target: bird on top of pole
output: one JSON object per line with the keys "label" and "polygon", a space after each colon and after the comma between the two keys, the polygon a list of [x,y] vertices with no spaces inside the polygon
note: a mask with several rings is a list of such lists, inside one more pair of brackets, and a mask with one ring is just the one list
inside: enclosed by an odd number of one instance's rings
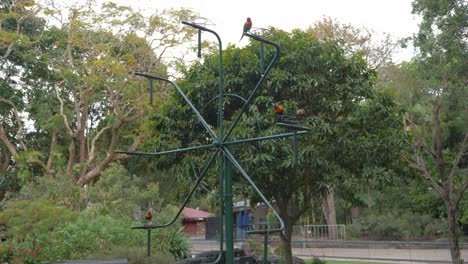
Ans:
{"label": "bird on top of pole", "polygon": [[245,33],[247,33],[252,27],[252,22],[250,17],[247,17],[247,19],[245,23],[244,23],[242,36],[241,37],[239,41],[242,40],[243,37]]}

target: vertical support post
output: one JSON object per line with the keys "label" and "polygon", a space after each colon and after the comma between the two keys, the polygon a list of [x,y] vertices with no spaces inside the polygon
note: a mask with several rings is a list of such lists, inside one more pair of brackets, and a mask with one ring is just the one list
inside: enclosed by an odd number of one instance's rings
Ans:
{"label": "vertical support post", "polygon": [[198,29],[198,48],[197,57],[200,58],[201,58],[201,29]]}
{"label": "vertical support post", "polygon": [[233,204],[232,181],[232,165],[231,161],[224,157],[224,167],[225,173],[224,171],[225,181],[225,209],[226,215],[225,213],[226,222],[225,226],[226,246],[226,264],[233,264],[234,258],[234,251],[233,228]]}
{"label": "vertical support post", "polygon": [[298,162],[298,147],[297,136],[297,132],[295,129],[293,132],[293,138],[292,136],[293,144],[293,150],[294,164],[295,168],[297,168]]}
{"label": "vertical support post", "polygon": [[154,90],[153,85],[153,81],[154,80],[150,79],[150,85],[149,89],[150,95],[150,105],[153,105],[153,94]]}
{"label": "vertical support post", "polygon": [[263,251],[263,258],[262,262],[263,264],[267,264],[268,262],[267,263],[268,247],[268,242],[269,232],[266,232],[264,236]]}
{"label": "vertical support post", "polygon": [[151,229],[147,229],[147,256],[149,257],[151,254]]}
{"label": "vertical support post", "polygon": [[265,70],[264,53],[264,43],[262,42],[260,42],[260,59],[261,73],[263,74]]}

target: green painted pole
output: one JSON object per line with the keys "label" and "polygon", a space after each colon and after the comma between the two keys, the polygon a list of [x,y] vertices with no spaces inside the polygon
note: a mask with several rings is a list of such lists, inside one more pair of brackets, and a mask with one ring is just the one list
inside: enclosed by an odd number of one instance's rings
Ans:
{"label": "green painted pole", "polygon": [[261,73],[263,74],[265,70],[264,53],[264,43],[262,42],[260,42],[260,61]]}
{"label": "green painted pole", "polygon": [[268,239],[269,235],[267,231],[264,235],[264,241],[263,254],[263,258],[262,262],[263,264],[267,264],[268,254]]}
{"label": "green painted pole", "polygon": [[151,254],[151,229],[147,229],[147,256],[149,257]]}
{"label": "green painted pole", "polygon": [[149,88],[150,92],[149,90],[150,96],[150,105],[153,105],[153,96],[154,90],[153,83],[153,79],[148,80],[150,81],[150,86]]}
{"label": "green painted pole", "polygon": [[225,157],[224,162],[225,188],[225,225],[226,247],[226,264],[233,264],[234,258],[234,249],[233,226],[233,204],[232,181],[232,163]]}

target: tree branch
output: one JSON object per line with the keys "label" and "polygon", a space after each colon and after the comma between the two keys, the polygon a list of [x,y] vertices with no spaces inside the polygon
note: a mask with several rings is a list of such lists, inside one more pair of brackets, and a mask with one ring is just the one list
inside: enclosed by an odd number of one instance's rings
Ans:
{"label": "tree branch", "polygon": [[425,180],[429,182],[432,187],[443,197],[446,197],[447,194],[446,194],[444,189],[436,182],[428,170],[423,156],[422,157],[423,147],[422,138],[418,131],[417,130],[415,124],[410,118],[406,119],[410,122],[411,129],[413,133],[416,140],[417,147],[418,149],[416,154],[417,154],[418,163],[413,162],[408,159],[409,158],[404,158],[410,168],[414,169],[420,172]]}
{"label": "tree branch", "polygon": [[100,137],[103,133],[112,127],[113,126],[109,125],[100,130],[93,139],[91,144],[91,148],[90,153],[87,164],[91,164],[96,159],[97,155],[96,146],[96,142]]}
{"label": "tree branch", "polygon": [[60,103],[60,115],[63,117],[65,126],[69,135],[72,136],[73,136],[73,131],[70,126],[68,122],[68,119],[64,112],[64,104],[63,100],[60,96],[57,86],[61,85],[65,82],[64,80],[55,85],[54,88],[56,92],[56,96]]}
{"label": "tree branch", "polygon": [[56,130],[52,133],[52,137],[50,145],[49,155],[46,166],[48,171],[51,171],[53,165],[54,157],[54,151],[57,144],[58,134],[58,130]]}
{"label": "tree branch", "polygon": [[[455,174],[458,168],[458,166],[467,149],[468,133],[468,132],[466,132],[461,146],[459,151],[453,164],[450,173],[450,177],[451,179],[455,177]],[[465,192],[468,187],[468,181],[465,182],[465,183],[458,193],[454,204],[456,209],[458,206]]]}
{"label": "tree branch", "polygon": [[14,103],[8,100],[1,97],[0,98],[0,103],[4,103],[10,106],[11,106],[13,113],[18,124],[17,134],[17,138],[18,142],[24,150],[27,150],[27,148],[23,140],[22,131],[23,133],[23,127],[21,119],[18,111]]}

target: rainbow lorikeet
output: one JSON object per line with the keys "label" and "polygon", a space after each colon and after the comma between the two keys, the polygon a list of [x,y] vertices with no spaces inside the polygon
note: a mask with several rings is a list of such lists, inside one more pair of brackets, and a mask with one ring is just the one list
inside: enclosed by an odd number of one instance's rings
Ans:
{"label": "rainbow lorikeet", "polygon": [[280,105],[275,104],[274,103],[273,108],[276,114],[281,115],[283,114],[284,108]]}
{"label": "rainbow lorikeet", "polygon": [[149,211],[145,214],[145,219],[149,221],[151,221],[153,217],[151,210],[147,210]]}
{"label": "rainbow lorikeet", "polygon": [[242,36],[241,37],[239,41],[242,40],[243,37],[245,33],[249,31],[252,27],[252,22],[250,17],[248,17],[245,23],[244,23]]}

